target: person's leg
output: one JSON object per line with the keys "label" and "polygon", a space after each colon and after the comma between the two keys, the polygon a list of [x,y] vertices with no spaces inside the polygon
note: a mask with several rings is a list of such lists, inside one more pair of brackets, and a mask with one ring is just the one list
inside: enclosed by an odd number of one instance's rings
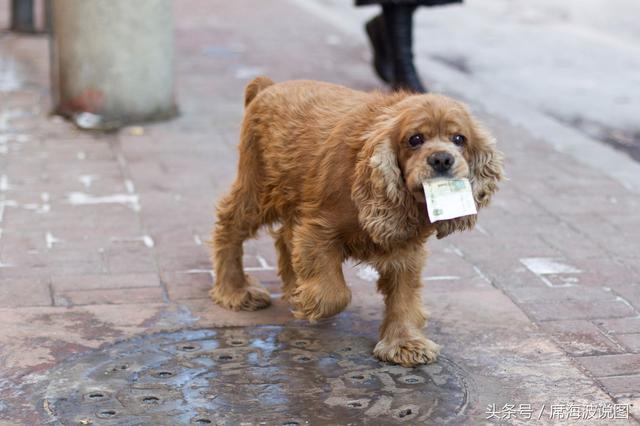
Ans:
{"label": "person's leg", "polygon": [[383,4],[383,12],[386,34],[390,49],[389,54],[393,69],[393,77],[392,84],[395,89],[402,89],[423,93],[427,90],[422,83],[416,71],[413,60],[413,52],[412,48],[413,40],[413,14],[417,6],[396,4]]}
{"label": "person's leg", "polygon": [[388,44],[388,38],[386,33],[384,17],[382,12],[367,22],[365,28],[372,47],[373,57],[373,66],[378,76],[384,81],[388,83],[391,83],[393,79],[393,69],[389,54],[390,48]]}

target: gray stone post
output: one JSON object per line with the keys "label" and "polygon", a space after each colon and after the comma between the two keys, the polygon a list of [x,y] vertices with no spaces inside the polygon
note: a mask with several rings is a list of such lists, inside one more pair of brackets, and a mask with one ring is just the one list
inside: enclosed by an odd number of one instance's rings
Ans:
{"label": "gray stone post", "polygon": [[177,111],[174,94],[172,2],[168,0],[54,0],[52,8],[51,68],[53,100],[55,112],[70,117],[81,128],[112,129],[131,123],[165,119],[174,116]]}

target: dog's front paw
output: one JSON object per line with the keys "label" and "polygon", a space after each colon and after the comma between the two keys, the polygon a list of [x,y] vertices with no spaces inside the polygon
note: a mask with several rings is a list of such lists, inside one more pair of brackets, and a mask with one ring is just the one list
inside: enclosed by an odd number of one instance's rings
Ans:
{"label": "dog's front paw", "polygon": [[228,288],[223,285],[217,284],[210,290],[209,295],[214,302],[228,309],[235,310],[253,311],[268,307],[271,302],[270,293],[254,280],[246,277],[249,281],[249,286]]}
{"label": "dog's front paw", "polygon": [[343,311],[350,302],[351,298],[351,293],[349,289],[346,285],[337,285],[333,286],[317,281],[309,281],[301,284],[296,288],[290,300],[294,308],[293,315],[299,319],[306,319],[312,322],[335,315]]}
{"label": "dog's front paw", "polygon": [[436,361],[440,350],[440,346],[427,338],[420,336],[407,339],[384,339],[378,342],[373,351],[374,355],[380,360],[402,365],[404,367],[411,367],[415,365],[432,363]]}

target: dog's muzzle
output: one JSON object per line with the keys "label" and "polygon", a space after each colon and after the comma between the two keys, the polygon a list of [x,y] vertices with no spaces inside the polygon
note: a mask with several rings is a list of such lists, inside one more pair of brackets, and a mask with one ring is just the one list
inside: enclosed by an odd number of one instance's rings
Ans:
{"label": "dog's muzzle", "polygon": [[450,172],[455,162],[455,159],[453,155],[445,151],[439,151],[432,154],[427,158],[427,162],[436,173],[441,175],[446,174]]}

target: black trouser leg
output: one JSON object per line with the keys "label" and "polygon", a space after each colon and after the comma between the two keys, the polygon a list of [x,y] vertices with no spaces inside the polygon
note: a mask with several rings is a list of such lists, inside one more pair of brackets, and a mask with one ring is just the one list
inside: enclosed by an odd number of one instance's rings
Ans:
{"label": "black trouser leg", "polygon": [[392,86],[396,89],[402,89],[424,93],[426,90],[421,81],[416,71],[413,60],[413,52],[412,48],[413,40],[413,14],[416,8],[415,6],[385,4],[383,7],[383,13],[386,33],[389,49],[390,62],[392,63],[393,75]]}
{"label": "black trouser leg", "polygon": [[390,56],[390,52],[383,13],[380,13],[370,20],[367,23],[365,28],[371,44],[373,52],[373,66],[378,76],[384,81],[388,83],[392,83],[393,77],[393,69]]}

